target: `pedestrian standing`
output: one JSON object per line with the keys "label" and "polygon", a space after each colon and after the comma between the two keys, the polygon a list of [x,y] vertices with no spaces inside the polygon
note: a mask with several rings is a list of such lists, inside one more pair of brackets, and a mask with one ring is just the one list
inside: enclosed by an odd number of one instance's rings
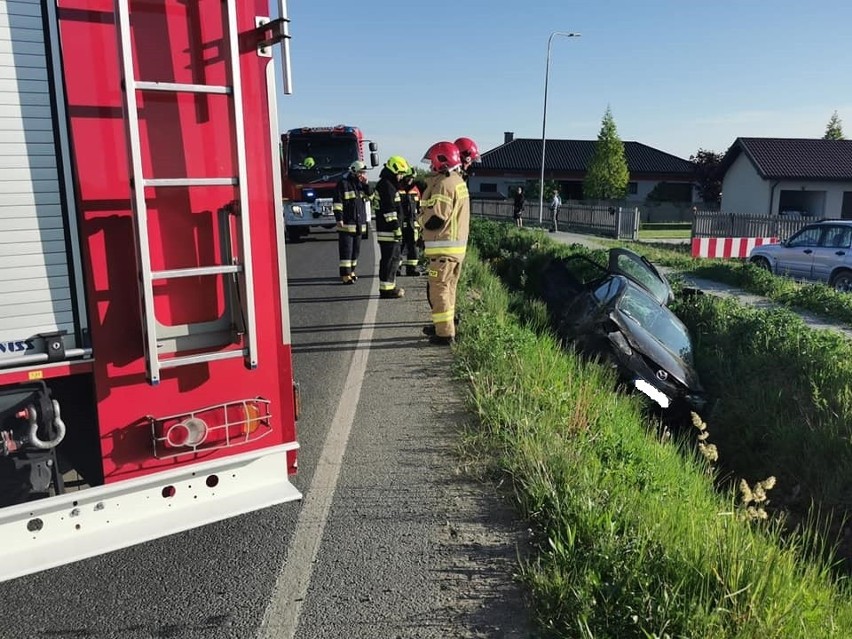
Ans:
{"label": "pedestrian standing", "polygon": [[355,271],[360,251],[361,238],[366,226],[366,202],[370,196],[370,189],[368,181],[366,164],[360,160],[352,163],[347,172],[336,186],[332,207],[336,222],[336,229],[338,233],[339,271],[341,282],[345,284],[353,284],[358,278]]}
{"label": "pedestrian standing", "polygon": [[400,223],[402,216],[401,198],[399,191],[401,180],[411,169],[408,163],[402,156],[392,156],[387,161],[381,171],[376,187],[376,194],[378,198],[378,211],[376,217],[376,235],[380,251],[379,276],[379,294],[382,299],[397,299],[403,297],[405,291],[396,285],[395,279],[400,262],[402,231]]}
{"label": "pedestrian standing", "polygon": [[523,224],[523,214],[525,202],[523,187],[518,186],[513,197],[513,217],[518,228],[522,228]]}
{"label": "pedestrian standing", "polygon": [[431,146],[425,156],[433,173],[427,179],[427,184],[421,203],[421,214],[420,219],[425,247],[424,252],[428,262],[428,285],[427,292],[431,311],[432,325],[424,328],[424,333],[428,335],[431,343],[442,345],[452,344],[455,339],[455,307],[457,287],[466,250],[470,221],[470,206],[468,188],[462,176],[462,160],[458,149],[454,143],[441,141]]}
{"label": "pedestrian standing", "polygon": [[551,232],[558,232],[558,215],[562,202],[557,188],[553,192],[552,198],[550,202],[550,207],[553,229],[552,227]]}
{"label": "pedestrian standing", "polygon": [[418,218],[420,209],[421,191],[414,182],[414,169],[410,167],[409,173],[402,178],[399,191],[401,200],[402,212],[402,235],[400,276],[403,272],[407,276],[420,276],[422,272],[418,269],[419,261],[419,253],[417,244],[419,227]]}

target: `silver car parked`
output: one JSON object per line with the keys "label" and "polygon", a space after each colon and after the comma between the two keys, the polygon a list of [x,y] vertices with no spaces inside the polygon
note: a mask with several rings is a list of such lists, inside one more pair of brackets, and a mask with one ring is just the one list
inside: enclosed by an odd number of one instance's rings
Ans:
{"label": "silver car parked", "polygon": [[805,227],[781,243],[757,246],[751,250],[748,258],[750,262],[775,274],[788,276],[797,279],[826,283],[837,291],[852,291],[852,228],[852,220],[826,220]]}

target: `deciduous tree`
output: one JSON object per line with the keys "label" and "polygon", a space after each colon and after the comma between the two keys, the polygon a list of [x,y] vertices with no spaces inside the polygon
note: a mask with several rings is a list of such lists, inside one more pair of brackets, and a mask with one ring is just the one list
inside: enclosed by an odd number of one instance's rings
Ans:
{"label": "deciduous tree", "polygon": [[707,203],[718,203],[721,198],[721,192],[723,176],[721,172],[721,162],[723,158],[722,154],[700,148],[695,155],[690,156],[690,161],[694,163],[696,168],[696,181],[702,200]]}

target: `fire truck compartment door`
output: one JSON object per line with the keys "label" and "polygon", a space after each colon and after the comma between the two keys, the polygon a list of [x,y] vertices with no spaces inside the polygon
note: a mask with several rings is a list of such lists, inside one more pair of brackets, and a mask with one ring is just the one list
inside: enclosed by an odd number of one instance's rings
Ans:
{"label": "fire truck compartment door", "polygon": [[64,99],[61,83],[53,79],[61,76],[58,60],[58,44],[54,3],[37,0],[2,1],[0,5],[0,369],[22,366],[80,355],[86,322],[79,288],[81,284],[79,248],[71,188]]}

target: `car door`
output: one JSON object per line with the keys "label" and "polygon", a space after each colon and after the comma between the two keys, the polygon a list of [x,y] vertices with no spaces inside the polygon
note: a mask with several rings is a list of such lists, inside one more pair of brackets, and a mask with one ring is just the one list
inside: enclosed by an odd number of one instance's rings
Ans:
{"label": "car door", "polygon": [[610,273],[623,275],[648,291],[660,304],[667,305],[675,298],[668,280],[645,257],[626,249],[615,248],[610,250],[608,258],[608,269]]}
{"label": "car door", "polygon": [[820,242],[824,229],[818,225],[806,227],[792,236],[780,246],[776,254],[775,272],[780,275],[785,275],[799,279],[812,279],[812,272],[814,253]]}
{"label": "car door", "polygon": [[817,281],[828,282],[833,269],[844,262],[852,244],[852,227],[847,225],[831,224],[826,224],[818,247],[815,248],[813,255],[812,278]]}

